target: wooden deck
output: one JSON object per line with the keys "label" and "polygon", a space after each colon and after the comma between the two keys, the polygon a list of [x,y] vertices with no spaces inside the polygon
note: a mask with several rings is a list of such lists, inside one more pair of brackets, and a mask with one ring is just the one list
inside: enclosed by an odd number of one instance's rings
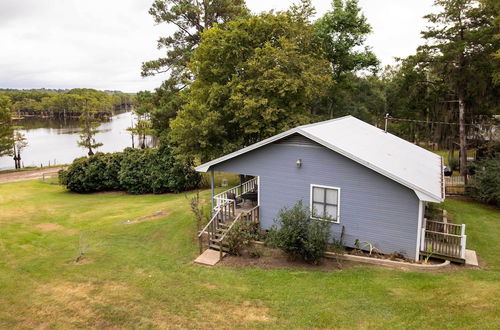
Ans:
{"label": "wooden deck", "polygon": [[240,213],[247,212],[254,208],[258,204],[254,204],[250,201],[246,201],[239,205],[241,205],[241,207],[236,207],[235,210],[235,216],[238,216]]}

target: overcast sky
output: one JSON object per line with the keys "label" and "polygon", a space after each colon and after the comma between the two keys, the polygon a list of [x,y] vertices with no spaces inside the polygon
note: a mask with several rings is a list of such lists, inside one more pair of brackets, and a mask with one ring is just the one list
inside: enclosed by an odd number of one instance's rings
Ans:
{"label": "overcast sky", "polygon": [[[164,25],[155,26],[153,20],[147,12],[153,0],[0,0],[0,88],[66,88],[83,87],[118,90],[133,92],[157,87],[165,77],[140,78],[140,66],[143,61],[160,57],[162,53],[156,49],[156,39],[173,31],[171,27]],[[394,63],[393,57],[402,57],[412,54],[421,42],[419,32],[427,25],[421,17],[434,10],[432,6],[433,0],[359,0],[360,5],[374,31],[367,41],[384,65]],[[291,4],[290,0],[247,0],[248,7],[254,12],[285,9]],[[330,2],[324,0],[312,0],[319,16],[330,9]]]}

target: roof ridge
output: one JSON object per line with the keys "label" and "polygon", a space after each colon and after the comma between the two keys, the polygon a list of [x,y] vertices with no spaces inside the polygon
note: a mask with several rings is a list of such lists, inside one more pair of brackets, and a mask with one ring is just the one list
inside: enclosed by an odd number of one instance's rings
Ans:
{"label": "roof ridge", "polygon": [[312,127],[317,125],[324,124],[331,122],[338,121],[344,119],[346,119],[351,117],[359,120],[359,119],[351,115],[348,115],[323,121],[307,124],[296,127],[297,129],[300,128],[305,128]]}

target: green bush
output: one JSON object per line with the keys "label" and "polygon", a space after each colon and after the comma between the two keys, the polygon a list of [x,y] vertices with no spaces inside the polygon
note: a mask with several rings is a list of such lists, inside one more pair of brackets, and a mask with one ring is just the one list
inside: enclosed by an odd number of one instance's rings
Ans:
{"label": "green bush", "polygon": [[176,192],[198,188],[201,176],[192,168],[192,164],[183,163],[175,159],[168,148],[154,149],[139,149],[127,148],[122,152],[106,154],[98,153],[90,157],[84,157],[76,159],[67,170],[59,173],[60,182],[73,192],[85,193],[103,191],[124,190],[133,194]]}
{"label": "green bush", "polygon": [[240,255],[242,248],[249,245],[251,241],[259,239],[258,230],[258,224],[249,221],[241,220],[235,224],[227,234],[227,236],[224,241],[228,248],[230,254],[236,255]]}
{"label": "green bush", "polygon": [[328,239],[330,235],[330,222],[326,221],[311,219],[310,213],[308,208],[304,207],[301,200],[290,209],[286,208],[282,209],[279,213],[266,237],[266,244],[281,249],[293,257],[301,257],[306,261],[311,263],[315,262],[323,256],[327,249]]}
{"label": "green bush", "polygon": [[67,170],[59,171],[59,181],[70,190],[75,192],[84,193],[113,190],[121,190],[122,188],[118,179],[118,175],[122,158],[122,153],[105,154],[103,153],[97,153],[90,157],[82,157],[74,160]]}
{"label": "green bush", "polygon": [[472,197],[482,202],[495,205],[500,205],[500,156],[496,156],[496,157],[483,160],[477,163],[476,172],[474,179],[468,188]]}

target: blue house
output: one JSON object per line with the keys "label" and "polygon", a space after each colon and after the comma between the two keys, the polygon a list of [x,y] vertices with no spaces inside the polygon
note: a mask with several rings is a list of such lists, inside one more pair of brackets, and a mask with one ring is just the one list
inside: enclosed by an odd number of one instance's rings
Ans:
{"label": "blue house", "polygon": [[[343,230],[343,242],[348,247],[354,247],[356,241],[369,242],[383,253],[399,252],[410,258],[418,260],[420,255],[429,253],[451,257],[460,261],[464,257],[465,245],[464,226],[424,220],[424,213],[427,202],[440,202],[444,200],[444,186],[442,157],[351,116],[297,127],[196,167],[198,172],[211,172],[213,219],[201,233],[209,233],[209,247],[216,249],[220,247],[231,222],[240,218],[258,221],[263,231],[270,228],[280,209],[291,206],[300,200],[311,209],[313,219],[330,218],[333,236],[339,237]],[[254,178],[220,194],[214,195],[213,179],[215,171],[243,174]]]}

